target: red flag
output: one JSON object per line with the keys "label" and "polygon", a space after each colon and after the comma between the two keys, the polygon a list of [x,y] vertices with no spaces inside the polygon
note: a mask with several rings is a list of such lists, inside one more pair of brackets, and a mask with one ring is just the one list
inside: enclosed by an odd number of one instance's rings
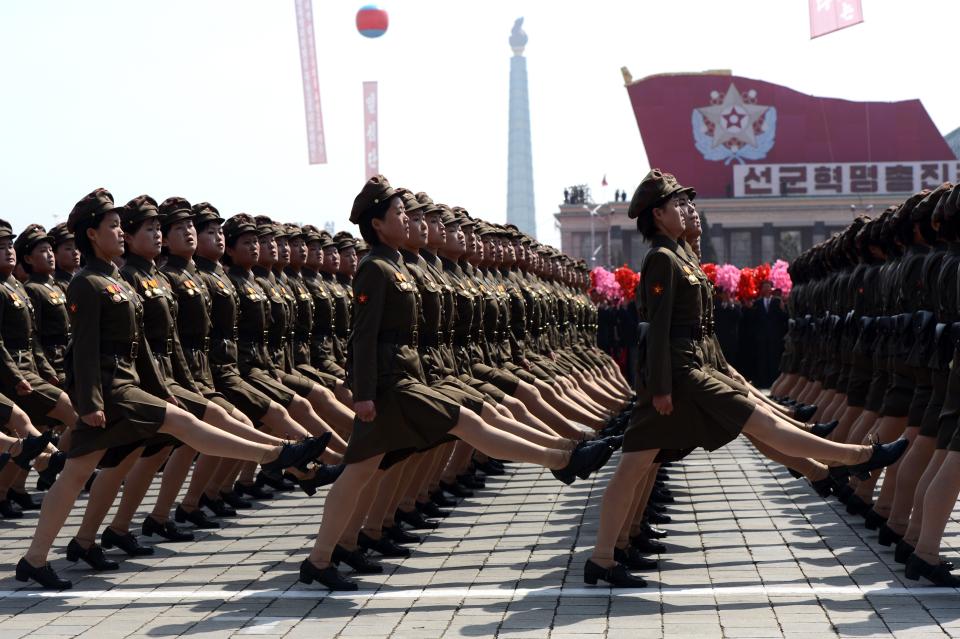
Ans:
{"label": "red flag", "polygon": [[319,84],[317,69],[312,8],[312,0],[295,0],[300,53],[309,157],[309,164],[326,164],[326,156],[324,134],[320,102]]}
{"label": "red flag", "polygon": [[860,0],[809,0],[810,26],[810,35],[811,39],[863,22],[862,5]]}
{"label": "red flag", "polygon": [[365,166],[365,174],[367,178],[378,175],[379,171],[378,144],[378,114],[377,91],[377,82],[363,82],[364,112]]}
{"label": "red flag", "polygon": [[605,174],[602,180],[602,186],[606,187],[608,184],[606,176],[606,174]]}

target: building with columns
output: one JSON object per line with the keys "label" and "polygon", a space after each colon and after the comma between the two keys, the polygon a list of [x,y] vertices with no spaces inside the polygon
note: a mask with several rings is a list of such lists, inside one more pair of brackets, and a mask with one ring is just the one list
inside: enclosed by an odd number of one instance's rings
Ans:
{"label": "building with columns", "polygon": [[[697,208],[707,220],[709,248],[703,247],[704,259],[732,263],[741,267],[782,259],[789,260],[843,228],[857,215],[879,213],[923,188],[933,188],[946,181],[960,181],[960,162],[917,99],[899,102],[857,102],[806,95],[772,83],[734,76],[728,71],[655,75],[635,82],[625,68],[624,78],[650,165],[675,175],[680,183],[697,189]],[[595,203],[566,197],[555,216],[560,228],[562,251],[596,265],[639,267],[648,247],[626,214],[629,201]]]}

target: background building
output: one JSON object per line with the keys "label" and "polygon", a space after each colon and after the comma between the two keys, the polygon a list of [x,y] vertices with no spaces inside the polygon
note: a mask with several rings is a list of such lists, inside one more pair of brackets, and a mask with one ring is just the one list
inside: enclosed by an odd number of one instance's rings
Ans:
{"label": "background building", "polygon": [[[728,71],[653,76],[634,82],[624,68],[624,78],[650,165],[675,174],[680,182],[698,189],[697,206],[707,221],[709,246],[704,246],[704,259],[746,266],[782,258],[787,260],[846,226],[855,215],[877,213],[918,190],[960,179],[960,162],[919,101],[859,102],[810,96],[779,85],[733,75]],[[630,193],[617,202],[593,203],[590,198],[569,197],[570,188],[557,215],[563,251],[597,264],[638,266],[647,248],[626,213]]]}

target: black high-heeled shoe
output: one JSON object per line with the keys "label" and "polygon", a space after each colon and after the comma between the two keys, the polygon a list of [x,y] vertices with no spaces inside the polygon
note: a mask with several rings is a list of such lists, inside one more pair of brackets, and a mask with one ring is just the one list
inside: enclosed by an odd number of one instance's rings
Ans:
{"label": "black high-heeled shoe", "polygon": [[903,539],[903,536],[892,529],[885,523],[879,527],[878,543],[881,545],[887,547],[899,542]]}
{"label": "black high-heeled shoe", "polygon": [[425,519],[420,513],[415,510],[411,511],[403,511],[399,507],[395,513],[395,521],[398,523],[405,523],[412,527],[414,530],[423,529],[433,530],[439,527],[439,522],[431,520]]}
{"label": "black high-heeled shoe", "polygon": [[116,547],[123,551],[130,557],[143,556],[149,556],[154,554],[154,548],[141,545],[135,536],[129,532],[123,533],[119,533],[108,527],[101,533],[101,544],[104,549],[109,549]]}
{"label": "black high-heeled shoe", "polygon": [[846,511],[852,515],[863,515],[872,508],[872,504],[868,504],[855,494],[852,494],[846,504]]}
{"label": "black high-heeled shoe", "polygon": [[358,545],[361,549],[378,552],[381,556],[391,558],[405,558],[410,556],[411,552],[409,549],[398,545],[384,535],[378,539],[374,539],[362,531],[358,533]]}
{"label": "black high-heeled shoe", "polygon": [[289,492],[296,489],[296,485],[286,481],[283,477],[281,471],[270,471],[262,470],[258,472],[255,481],[255,485],[259,487],[268,486],[278,492]]}
{"label": "black high-heeled shoe", "polygon": [[284,479],[299,486],[304,493],[309,496],[313,496],[319,487],[333,483],[340,472],[336,471],[337,468],[342,469],[344,465],[333,466],[324,464],[315,468],[315,471],[312,476],[300,479],[288,471],[283,474]]}
{"label": "black high-heeled shoe", "polygon": [[142,534],[145,536],[152,536],[155,534],[171,542],[184,542],[193,541],[195,537],[192,532],[180,530],[173,521],[167,520],[163,524],[149,515],[144,520],[142,526]]}
{"label": "black high-heeled shoe", "polygon": [[604,465],[609,459],[613,452],[610,447],[597,440],[582,442],[573,450],[567,464],[564,468],[552,471],[555,478],[567,485],[572,484],[576,477],[587,478],[590,474]]}
{"label": "black high-heeled shoe", "polygon": [[805,423],[813,417],[817,410],[817,405],[803,405],[795,408],[794,407],[793,416],[797,421]]}
{"label": "black high-heeled shoe", "polygon": [[72,588],[72,582],[66,579],[60,578],[49,563],[39,568],[37,568],[28,563],[25,558],[21,558],[18,563],[15,570],[15,577],[17,581],[26,582],[33,580],[45,589],[56,590],[64,590]]}
{"label": "black high-heeled shoe", "polygon": [[23,511],[15,504],[8,499],[0,500],[0,516],[4,519],[18,519],[23,517]]}
{"label": "black high-heeled shoe", "polygon": [[875,470],[888,466],[899,460],[909,445],[909,440],[902,438],[887,444],[873,444],[872,454],[868,460],[859,464],[846,466],[850,474],[862,480],[869,480],[870,473]]}
{"label": "black high-heeled shoe", "polygon": [[815,424],[810,430],[811,433],[819,437],[824,438],[828,437],[836,428],[839,424],[839,420],[835,420],[828,422]]}
{"label": "black high-heeled shoe", "polygon": [[443,493],[443,489],[428,494],[432,503],[441,508],[451,508],[457,506],[457,501],[447,498]]}
{"label": "black high-heeled shoe", "polygon": [[247,484],[237,481],[234,485],[234,491],[241,496],[245,495],[257,500],[270,500],[274,498],[273,493],[264,489],[255,483]]}
{"label": "black high-heeled shoe", "polygon": [[205,507],[211,511],[215,516],[223,518],[237,517],[237,511],[232,507],[227,504],[220,498],[210,498],[205,494],[201,494],[197,505],[201,508]]}
{"label": "black high-heeled shoe", "polygon": [[445,518],[452,514],[448,511],[442,510],[431,501],[423,502],[415,501],[415,506],[416,510],[426,517]]}
{"label": "black high-heeled shoe", "polygon": [[640,535],[649,539],[661,539],[669,536],[669,532],[651,525],[647,522],[643,522],[640,527]]}
{"label": "black high-heeled shoe", "polygon": [[630,537],[630,545],[635,548],[642,554],[661,554],[667,551],[667,547],[663,543],[650,539],[644,537],[640,535]]}
{"label": "black high-heeled shoe", "polygon": [[301,468],[306,466],[322,454],[325,444],[321,445],[322,438],[307,438],[302,441],[293,443],[289,442],[282,445],[277,457],[272,461],[261,464],[261,468],[266,471],[282,471],[287,468],[294,467]]}
{"label": "black high-heeled shoe", "polygon": [[24,470],[30,470],[32,461],[47,449],[46,448],[51,439],[50,435],[51,431],[47,431],[38,436],[29,436],[21,440],[21,445],[20,452],[16,455],[11,457],[11,460],[19,467]]}
{"label": "black high-heeled shoe", "polygon": [[646,516],[646,519],[649,523],[654,524],[667,524],[672,522],[672,518],[670,516],[654,510],[649,510],[645,512]]}
{"label": "black high-heeled shoe", "polygon": [[320,464],[319,458],[325,451],[333,435],[332,431],[325,431],[322,435],[314,437],[308,437],[304,439],[302,443],[308,446],[310,450],[306,453],[307,459],[302,463],[297,465],[298,469],[306,473],[309,468],[309,463],[313,462]]}
{"label": "black high-heeled shoe", "polygon": [[187,512],[181,505],[178,505],[175,511],[174,518],[177,523],[191,522],[197,529],[218,529],[221,527],[220,523],[209,519],[206,514],[201,508],[197,508],[191,512]]}
{"label": "black high-heeled shoe", "polygon": [[234,490],[225,491],[221,490],[219,494],[220,499],[226,504],[236,510],[253,508],[253,503],[249,500],[243,498],[242,495]]}
{"label": "black high-heeled shoe", "polygon": [[906,561],[905,570],[905,576],[909,579],[918,581],[920,577],[924,577],[936,586],[943,587],[951,587],[955,588],[960,587],[960,576],[954,575],[941,563],[937,565],[933,565],[921,559],[915,554],[911,554]]}
{"label": "black high-heeled shoe", "polygon": [[383,566],[369,558],[366,554],[359,550],[350,551],[338,544],[335,547],[331,557],[332,563],[337,564],[344,563],[359,574],[379,574],[383,573]]}
{"label": "black high-heeled shoe", "polygon": [[484,480],[476,475],[467,473],[456,476],[458,483],[472,490],[480,490],[486,488],[486,484]]}
{"label": "black high-heeled shoe", "polygon": [[11,487],[7,492],[7,498],[18,506],[22,511],[39,510],[42,505],[42,497],[37,501],[34,496],[26,492],[21,492]]}
{"label": "black high-heeled shoe", "polygon": [[414,543],[419,543],[423,540],[420,536],[405,530],[398,524],[391,526],[382,528],[382,534],[397,544]]}
{"label": "black high-heeled shoe", "polygon": [[834,483],[831,477],[826,477],[819,480],[811,481],[810,485],[820,497],[825,498],[829,496],[833,491]]}
{"label": "black high-heeled shoe", "polygon": [[299,574],[299,581],[308,585],[316,581],[332,591],[354,591],[358,590],[358,584],[354,581],[342,575],[337,571],[336,567],[332,564],[322,569],[318,568],[311,563],[309,559],[305,559],[300,565]]}
{"label": "black high-heeled shoe", "polygon": [[654,488],[651,492],[649,499],[652,502],[658,504],[674,504],[676,501],[672,495],[667,493],[661,488]]}
{"label": "black high-heeled shoe", "polygon": [[455,481],[451,483],[440,481],[439,485],[442,491],[459,498],[466,498],[474,496],[474,492]]}
{"label": "black high-heeled shoe", "polygon": [[887,518],[877,513],[872,508],[864,514],[865,523],[864,524],[866,529],[871,530],[877,530],[887,522]]}
{"label": "black high-heeled shoe", "polygon": [[896,543],[894,558],[897,563],[906,564],[908,558],[914,552],[915,548],[914,546],[903,539],[902,539]]}
{"label": "black high-heeled shoe", "polygon": [[634,588],[642,588],[647,586],[646,581],[627,572],[626,568],[623,564],[617,563],[611,568],[605,568],[597,564],[590,560],[587,560],[584,570],[584,582],[591,585],[596,585],[599,579],[605,581],[613,587]]}
{"label": "black high-heeled shoe", "polygon": [[479,470],[488,476],[500,476],[506,473],[505,469],[501,465],[497,464],[491,459],[477,464],[477,469]]}
{"label": "black high-heeled shoe", "polygon": [[83,548],[75,538],[69,542],[66,551],[66,556],[67,560],[75,563],[80,560],[82,560],[93,569],[97,571],[107,571],[119,569],[119,563],[106,557],[102,547],[95,543],[91,544],[88,548]]}
{"label": "black high-heeled shoe", "polygon": [[626,549],[614,548],[614,560],[632,570],[651,570],[657,567],[659,561],[644,556],[633,547],[629,546]]}
{"label": "black high-heeled shoe", "polygon": [[38,477],[36,485],[37,490],[46,491],[52,486],[60,472],[63,470],[66,460],[66,455],[61,451],[57,451],[50,456],[47,467],[38,472]]}

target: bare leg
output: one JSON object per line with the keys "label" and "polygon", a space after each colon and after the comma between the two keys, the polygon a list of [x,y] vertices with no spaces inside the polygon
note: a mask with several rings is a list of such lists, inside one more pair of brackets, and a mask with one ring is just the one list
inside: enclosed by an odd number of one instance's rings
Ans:
{"label": "bare leg", "polygon": [[[904,454],[899,463],[900,468],[896,478],[896,486],[892,503],[889,512],[887,526],[899,534],[904,534],[910,521],[917,488],[923,475],[928,467],[935,451],[937,441],[935,437],[925,436],[917,436]],[[889,476],[883,485],[886,486],[889,481]]]}
{"label": "bare leg", "polygon": [[356,463],[347,465],[343,472],[330,488],[324,503],[323,515],[317,537],[308,559],[318,568],[326,568],[330,563],[330,557],[338,540],[343,537],[355,509],[361,507],[355,499],[374,477],[383,456],[378,455]]}
{"label": "bare leg", "polygon": [[932,483],[938,489],[934,491],[928,491],[924,499],[922,527],[916,547],[915,554],[923,560],[934,565],[940,562],[940,546],[944,531],[960,491],[960,452],[948,451],[944,461]]}
{"label": "bare leg", "polygon": [[780,452],[795,457],[805,457],[836,462],[848,465],[859,463],[868,459],[871,453],[870,447],[834,443],[811,434],[803,430],[790,426],[760,410],[755,410],[743,428],[744,434],[753,436]]}
{"label": "bare leg", "polygon": [[603,495],[597,539],[591,559],[595,563],[603,567],[612,567],[615,563],[613,556],[617,539],[623,529],[631,510],[639,487],[645,479],[658,451],[654,449],[634,452],[623,453],[615,471]]}
{"label": "bare leg", "polygon": [[137,448],[123,459],[116,467],[103,469],[98,474],[91,488],[81,525],[75,537],[83,548],[88,548],[95,542],[97,534],[106,516],[114,502],[124,480],[139,458],[143,448]]}
{"label": "bare leg", "polygon": [[922,474],[914,495],[913,507],[910,517],[910,521],[903,539],[912,545],[916,546],[920,537],[924,513],[924,502],[926,495],[931,493],[930,489],[947,457],[947,451],[943,449],[936,449],[927,467]]}
{"label": "bare leg", "polygon": [[[125,533],[129,531],[130,524],[138,508],[142,502],[160,467],[169,458],[172,448],[165,447],[153,455],[146,457],[139,455],[135,458],[131,469],[127,474],[120,503],[109,527],[119,533]],[[94,488],[102,480],[102,473],[100,473],[94,483]]]}
{"label": "bare leg", "polygon": [[[902,436],[912,442],[902,458],[895,463],[886,468],[886,473],[878,496],[873,508],[876,513],[887,518],[895,499],[896,490],[898,486],[899,475],[906,457],[912,447],[918,436],[920,427],[907,427]],[[911,487],[908,491],[909,496],[912,498],[913,491]],[[918,477],[920,472],[915,473]]]}

